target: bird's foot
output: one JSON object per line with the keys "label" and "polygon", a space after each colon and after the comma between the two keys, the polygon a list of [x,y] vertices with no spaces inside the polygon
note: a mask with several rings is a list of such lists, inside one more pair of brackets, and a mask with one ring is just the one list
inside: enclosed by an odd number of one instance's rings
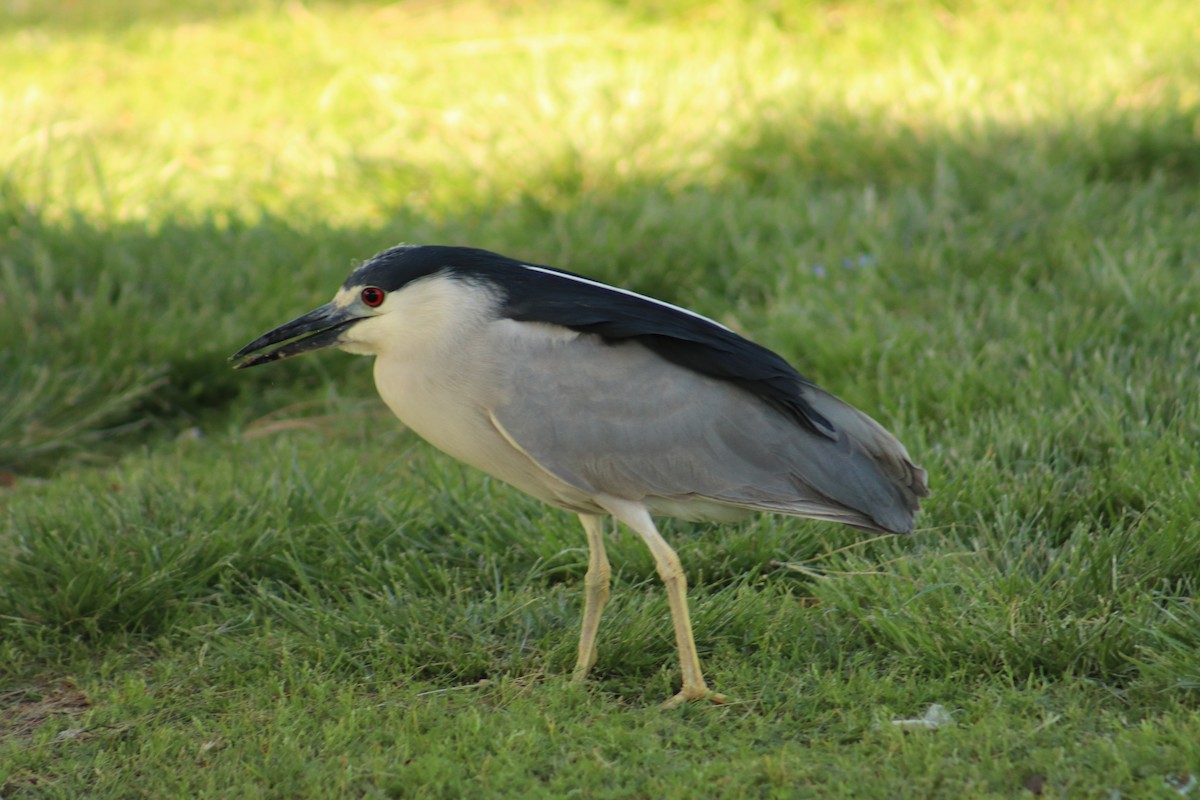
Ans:
{"label": "bird's foot", "polygon": [[690,686],[686,685],[673,697],[662,704],[661,708],[666,709],[673,708],[687,702],[698,702],[706,700],[714,704],[722,705],[728,702],[725,696],[709,689],[704,683]]}

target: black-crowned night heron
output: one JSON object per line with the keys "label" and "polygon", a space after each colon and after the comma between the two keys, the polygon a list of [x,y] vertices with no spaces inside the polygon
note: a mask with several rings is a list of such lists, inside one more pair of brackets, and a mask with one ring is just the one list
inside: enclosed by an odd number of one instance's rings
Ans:
{"label": "black-crowned night heron", "polygon": [[574,680],[582,681],[595,661],[597,628],[609,591],[610,570],[603,542],[603,517],[609,514],[635,531],[648,545],[667,591],[682,670],[682,689],[668,704],[711,697],[699,665],[686,602],[686,579],[677,556],[653,524],[653,515],[725,521],[764,511],[835,521],[869,531],[910,533],[920,497],[928,494],[925,471],[913,463],[902,444],[877,422],[805,379],[780,356],[691,311],[557,269],[524,263],[482,250],[439,246],[399,246],[381,253],[355,269],[331,302],[257,338],[233,356],[245,368],[329,347],[376,357],[373,374],[380,396],[402,422],[439,449],[543,501],[578,514],[590,543],[583,620]]}

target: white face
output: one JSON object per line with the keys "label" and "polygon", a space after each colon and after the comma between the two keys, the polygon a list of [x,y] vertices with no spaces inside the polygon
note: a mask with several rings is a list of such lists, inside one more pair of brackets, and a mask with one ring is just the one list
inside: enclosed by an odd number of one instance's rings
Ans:
{"label": "white face", "polygon": [[330,303],[337,308],[345,310],[359,321],[350,326],[339,338],[337,347],[348,352],[367,355],[373,354],[374,350],[361,348],[360,342],[362,335],[361,328],[372,325],[372,318],[386,313],[388,299],[385,294],[382,303],[375,307],[368,306],[363,300],[364,286],[341,288]]}
{"label": "white face", "polygon": [[403,291],[396,293],[388,293],[378,287],[354,286],[341,288],[332,301],[333,306],[348,312],[360,320],[348,328],[339,339],[338,347],[346,352],[363,355],[378,355],[382,347],[386,345],[387,318],[393,315],[394,310],[399,304],[397,295],[402,295]]}
{"label": "white face", "polygon": [[470,335],[468,329],[474,325],[485,324],[492,318],[496,297],[485,288],[441,275],[435,275],[416,280],[393,292],[385,292],[377,287],[359,286],[344,288],[333,298],[333,304],[348,311],[360,321],[348,327],[341,337],[338,346],[344,351],[356,354],[382,356],[431,351],[463,340]]}

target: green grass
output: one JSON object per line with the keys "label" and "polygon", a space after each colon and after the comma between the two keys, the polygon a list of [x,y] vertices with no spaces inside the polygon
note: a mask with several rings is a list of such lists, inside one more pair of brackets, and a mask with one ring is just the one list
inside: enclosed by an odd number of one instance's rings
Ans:
{"label": "green grass", "polygon": [[[34,3],[10,3],[0,20],[0,657],[0,797],[1025,797],[1179,797],[1200,769],[1200,106],[1200,6],[1190,2],[632,3]],[[367,361],[332,352],[236,374],[224,358],[255,335],[329,298],[353,263],[399,241],[471,244],[583,272],[698,309],[782,352],[804,372],[889,425],[930,472],[933,490],[915,537],[865,542],[841,527],[767,516],[736,527],[664,523],[689,573],[696,635],[709,679],[733,703],[659,711],[678,679],[665,599],[646,548],[626,533],[609,546],[617,577],[593,680],[583,689],[566,683],[574,657],[587,546],[577,522],[435,453],[397,425],[374,395]],[[891,721],[920,716],[936,702],[955,722],[934,732],[904,732]]]}

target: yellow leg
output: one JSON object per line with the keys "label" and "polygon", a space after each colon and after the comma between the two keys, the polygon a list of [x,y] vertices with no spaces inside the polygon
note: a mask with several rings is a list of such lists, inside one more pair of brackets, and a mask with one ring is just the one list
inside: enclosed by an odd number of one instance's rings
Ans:
{"label": "yellow leg", "polygon": [[686,596],[687,588],[686,577],[676,553],[662,537],[646,509],[641,504],[606,498],[605,505],[616,517],[638,533],[649,548],[655,560],[658,572],[665,586],[671,611],[682,674],[682,687],[679,693],[665,703],[663,707],[672,707],[683,702],[707,699],[717,703],[725,702],[724,697],[711,691],[707,686],[702,674],[692,632]]}
{"label": "yellow leg", "polygon": [[572,682],[583,682],[596,659],[596,636],[603,609],[609,597],[610,566],[606,555],[603,538],[603,517],[592,515],[579,514],[579,518],[586,532],[589,546],[589,567],[584,579],[585,595],[584,612],[579,644],[578,658],[572,677]]}

